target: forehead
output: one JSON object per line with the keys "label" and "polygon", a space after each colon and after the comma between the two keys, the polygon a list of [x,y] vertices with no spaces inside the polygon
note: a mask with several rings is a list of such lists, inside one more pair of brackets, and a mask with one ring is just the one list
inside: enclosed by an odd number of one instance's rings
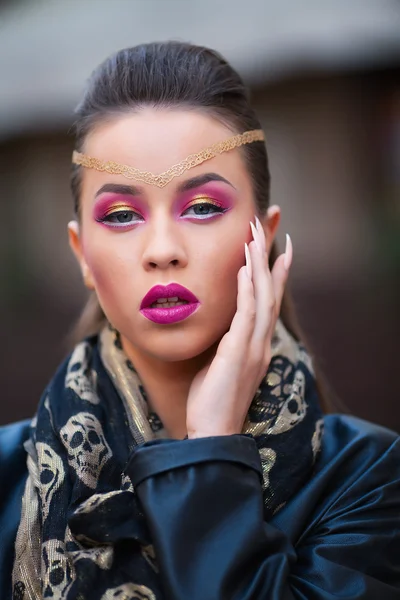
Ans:
{"label": "forehead", "polygon": [[[144,108],[135,112],[116,116],[99,124],[88,136],[82,152],[103,161],[112,161],[128,165],[140,170],[155,173],[162,173],[189,156],[232,136],[235,132],[205,112],[190,110]],[[244,163],[239,148],[214,157],[191,170],[191,175],[205,171],[221,169],[227,173],[244,169]]]}

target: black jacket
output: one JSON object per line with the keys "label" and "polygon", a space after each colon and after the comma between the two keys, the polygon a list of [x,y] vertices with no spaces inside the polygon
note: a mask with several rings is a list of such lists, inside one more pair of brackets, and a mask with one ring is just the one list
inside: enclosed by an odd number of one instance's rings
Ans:
{"label": "black jacket", "polygon": [[[129,471],[152,535],[166,599],[175,600],[361,600],[400,600],[400,438],[394,432],[353,417],[330,415],[325,418],[323,445],[314,476],[268,523],[263,520],[263,513],[260,460],[255,442],[251,437],[239,435],[180,441],[164,440],[146,443],[133,453]],[[11,578],[15,537],[19,521],[21,499],[27,474],[26,455],[22,445],[28,434],[28,421],[0,428],[0,600],[11,599]]]}

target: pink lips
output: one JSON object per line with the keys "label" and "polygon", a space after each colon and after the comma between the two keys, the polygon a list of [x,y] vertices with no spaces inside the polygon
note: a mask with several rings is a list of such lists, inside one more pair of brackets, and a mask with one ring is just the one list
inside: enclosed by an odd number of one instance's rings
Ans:
{"label": "pink lips", "polygon": [[[186,288],[176,283],[173,283],[166,286],[158,285],[150,289],[141,302],[140,309],[141,314],[153,322],[160,324],[169,324],[178,322],[187,318],[199,307],[200,303],[196,296]],[[178,297],[178,301],[186,301],[187,304],[167,308],[163,308],[161,303],[160,307],[152,308],[151,305],[159,299],[164,298],[168,298]]]}

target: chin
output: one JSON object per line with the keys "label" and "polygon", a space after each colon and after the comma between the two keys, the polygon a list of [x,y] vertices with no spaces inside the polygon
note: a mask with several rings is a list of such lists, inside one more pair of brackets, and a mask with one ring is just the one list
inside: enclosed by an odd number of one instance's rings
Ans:
{"label": "chin", "polygon": [[125,330],[120,331],[128,343],[139,352],[150,356],[154,359],[164,362],[178,362],[192,359],[206,352],[220,340],[223,334],[219,331],[205,331],[203,327],[186,327],[164,326],[161,328],[147,328],[139,338],[137,329],[133,328],[132,332]]}
{"label": "chin", "polygon": [[206,318],[203,314],[199,320],[196,314],[184,321],[171,325],[157,325],[146,319],[132,319],[127,315],[118,314],[118,318],[109,319],[135,352],[142,353],[159,361],[170,363],[190,360],[200,356],[206,352],[212,350],[229,328],[232,318],[230,311],[225,310],[223,315],[220,311],[210,311],[212,316]]}
{"label": "chin", "polygon": [[150,335],[146,340],[146,344],[142,346],[143,350],[163,362],[177,362],[189,360],[199,356],[207,351],[218,342],[221,336],[212,335],[208,336],[201,335],[194,332],[189,334],[187,332],[182,335],[165,335],[164,331],[162,336],[155,336],[152,340]]}

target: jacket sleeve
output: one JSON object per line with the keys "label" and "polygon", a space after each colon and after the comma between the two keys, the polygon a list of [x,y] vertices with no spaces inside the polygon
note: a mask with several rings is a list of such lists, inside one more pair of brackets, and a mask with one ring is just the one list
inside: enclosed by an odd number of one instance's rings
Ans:
{"label": "jacket sleeve", "polygon": [[[400,600],[400,501],[398,449],[389,449],[383,458],[385,475],[378,460],[368,477],[352,483],[351,489],[340,497],[309,527],[304,527],[295,547],[279,528],[264,521],[263,511],[261,463],[255,441],[250,435],[232,435],[180,441],[158,440],[141,445],[132,456],[128,469],[151,532],[166,596],[170,600],[333,600],[339,598],[353,600]],[[388,474],[393,473],[394,483]]]}

